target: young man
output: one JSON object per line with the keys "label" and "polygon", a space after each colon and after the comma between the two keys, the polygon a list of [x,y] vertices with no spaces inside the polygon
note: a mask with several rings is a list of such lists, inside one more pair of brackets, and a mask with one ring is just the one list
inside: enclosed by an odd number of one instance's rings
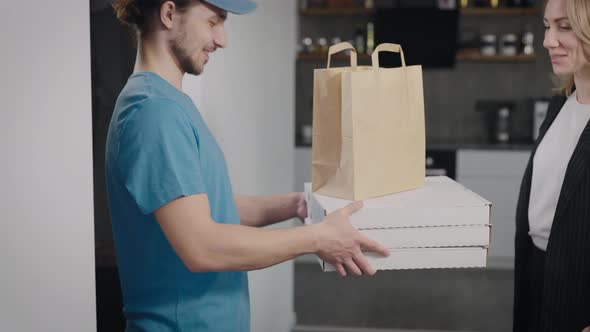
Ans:
{"label": "young man", "polygon": [[360,249],[388,255],[387,249],[363,236],[350,225],[349,216],[362,207],[362,202],[354,203],[328,216],[322,224],[285,229],[264,229],[258,228],[294,217],[306,218],[306,206],[301,192],[267,197],[233,196],[223,154],[190,98],[182,92],[182,78],[185,73],[198,75],[202,73],[210,55],[227,44],[224,25],[228,12],[243,14],[255,9],[256,5],[248,0],[117,0],[114,5],[118,18],[137,28],[138,48],[135,70],[117,100],[107,139],[106,164],[108,193],[128,331],[249,331],[249,302],[246,271],[264,268],[307,253],[315,253],[336,266],[341,276],[350,273],[372,275],[376,272],[367,262]]}

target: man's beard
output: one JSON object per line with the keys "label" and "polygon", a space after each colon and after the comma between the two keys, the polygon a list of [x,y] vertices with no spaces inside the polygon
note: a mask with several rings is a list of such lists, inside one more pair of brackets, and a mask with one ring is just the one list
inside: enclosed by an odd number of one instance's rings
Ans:
{"label": "man's beard", "polygon": [[182,45],[186,43],[186,33],[184,33],[177,38],[176,38],[171,41],[171,49],[174,56],[177,60],[181,70],[186,73],[194,75],[198,75],[202,73],[202,70],[199,70],[191,59],[190,54]]}

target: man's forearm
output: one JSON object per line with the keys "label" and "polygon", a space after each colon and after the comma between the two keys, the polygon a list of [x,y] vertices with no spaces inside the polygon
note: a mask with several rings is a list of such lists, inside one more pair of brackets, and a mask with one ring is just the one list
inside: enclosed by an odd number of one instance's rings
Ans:
{"label": "man's forearm", "polygon": [[268,267],[307,253],[313,253],[317,251],[318,237],[313,228],[318,226],[307,226],[285,229],[263,229],[239,225],[234,225],[211,223],[209,232],[216,236],[204,236],[199,239],[200,243],[198,247],[199,257],[193,269],[195,272],[218,271],[243,271],[254,270]]}
{"label": "man's forearm", "polygon": [[[154,214],[164,234],[178,256],[189,270],[195,272],[250,270],[268,267],[307,253],[315,253],[327,261],[334,264],[342,276],[347,275],[345,267],[356,274],[367,273],[374,274],[374,270],[369,266],[361,252],[362,248],[387,255],[390,251],[361,235],[350,223],[349,216],[358,211],[362,207],[362,203],[356,202],[331,213],[321,223],[286,229],[267,229],[234,224],[218,223],[211,218],[208,198],[204,193],[182,197],[168,203],[156,210]],[[300,219],[305,217],[305,206],[302,202],[297,209]],[[304,202],[302,194],[295,193],[299,201]]]}
{"label": "man's forearm", "polygon": [[287,194],[266,196],[252,196],[236,195],[235,200],[242,225],[257,227],[262,227],[293,218],[297,216],[297,205],[299,201],[299,195],[296,193],[291,193]]}

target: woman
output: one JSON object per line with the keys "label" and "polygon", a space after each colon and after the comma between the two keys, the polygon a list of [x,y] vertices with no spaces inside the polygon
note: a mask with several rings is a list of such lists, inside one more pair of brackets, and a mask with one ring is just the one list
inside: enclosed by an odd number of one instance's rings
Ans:
{"label": "woman", "polygon": [[549,332],[579,332],[590,326],[590,124],[590,61],[590,0],[547,0],[544,19],[545,32],[544,46],[549,52],[554,73],[562,82],[558,95],[553,98],[523,178],[517,210],[516,226],[515,292],[514,305],[514,332],[536,331]]}

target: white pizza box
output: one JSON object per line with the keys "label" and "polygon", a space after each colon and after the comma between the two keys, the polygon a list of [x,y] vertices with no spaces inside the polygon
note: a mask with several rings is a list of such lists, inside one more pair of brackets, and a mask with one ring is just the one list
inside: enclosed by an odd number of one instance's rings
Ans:
{"label": "white pizza box", "polygon": [[[491,203],[480,196],[464,187],[446,176],[437,176],[435,177],[426,177],[424,186],[417,189],[365,200],[363,208],[350,217],[352,225],[358,229],[395,228],[437,226],[490,226]],[[338,198],[325,196],[311,192],[311,183],[305,183],[305,195],[308,205],[308,217],[312,223],[320,222],[328,214],[351,203],[351,201]]]}
{"label": "white pizza box", "polygon": [[[393,270],[416,269],[464,268],[482,268],[487,266],[487,249],[482,247],[457,247],[455,248],[414,248],[394,249],[390,250],[390,256],[384,257],[374,253],[365,253],[368,263],[377,270]],[[336,271],[334,266],[318,258],[323,271],[328,272]]]}

